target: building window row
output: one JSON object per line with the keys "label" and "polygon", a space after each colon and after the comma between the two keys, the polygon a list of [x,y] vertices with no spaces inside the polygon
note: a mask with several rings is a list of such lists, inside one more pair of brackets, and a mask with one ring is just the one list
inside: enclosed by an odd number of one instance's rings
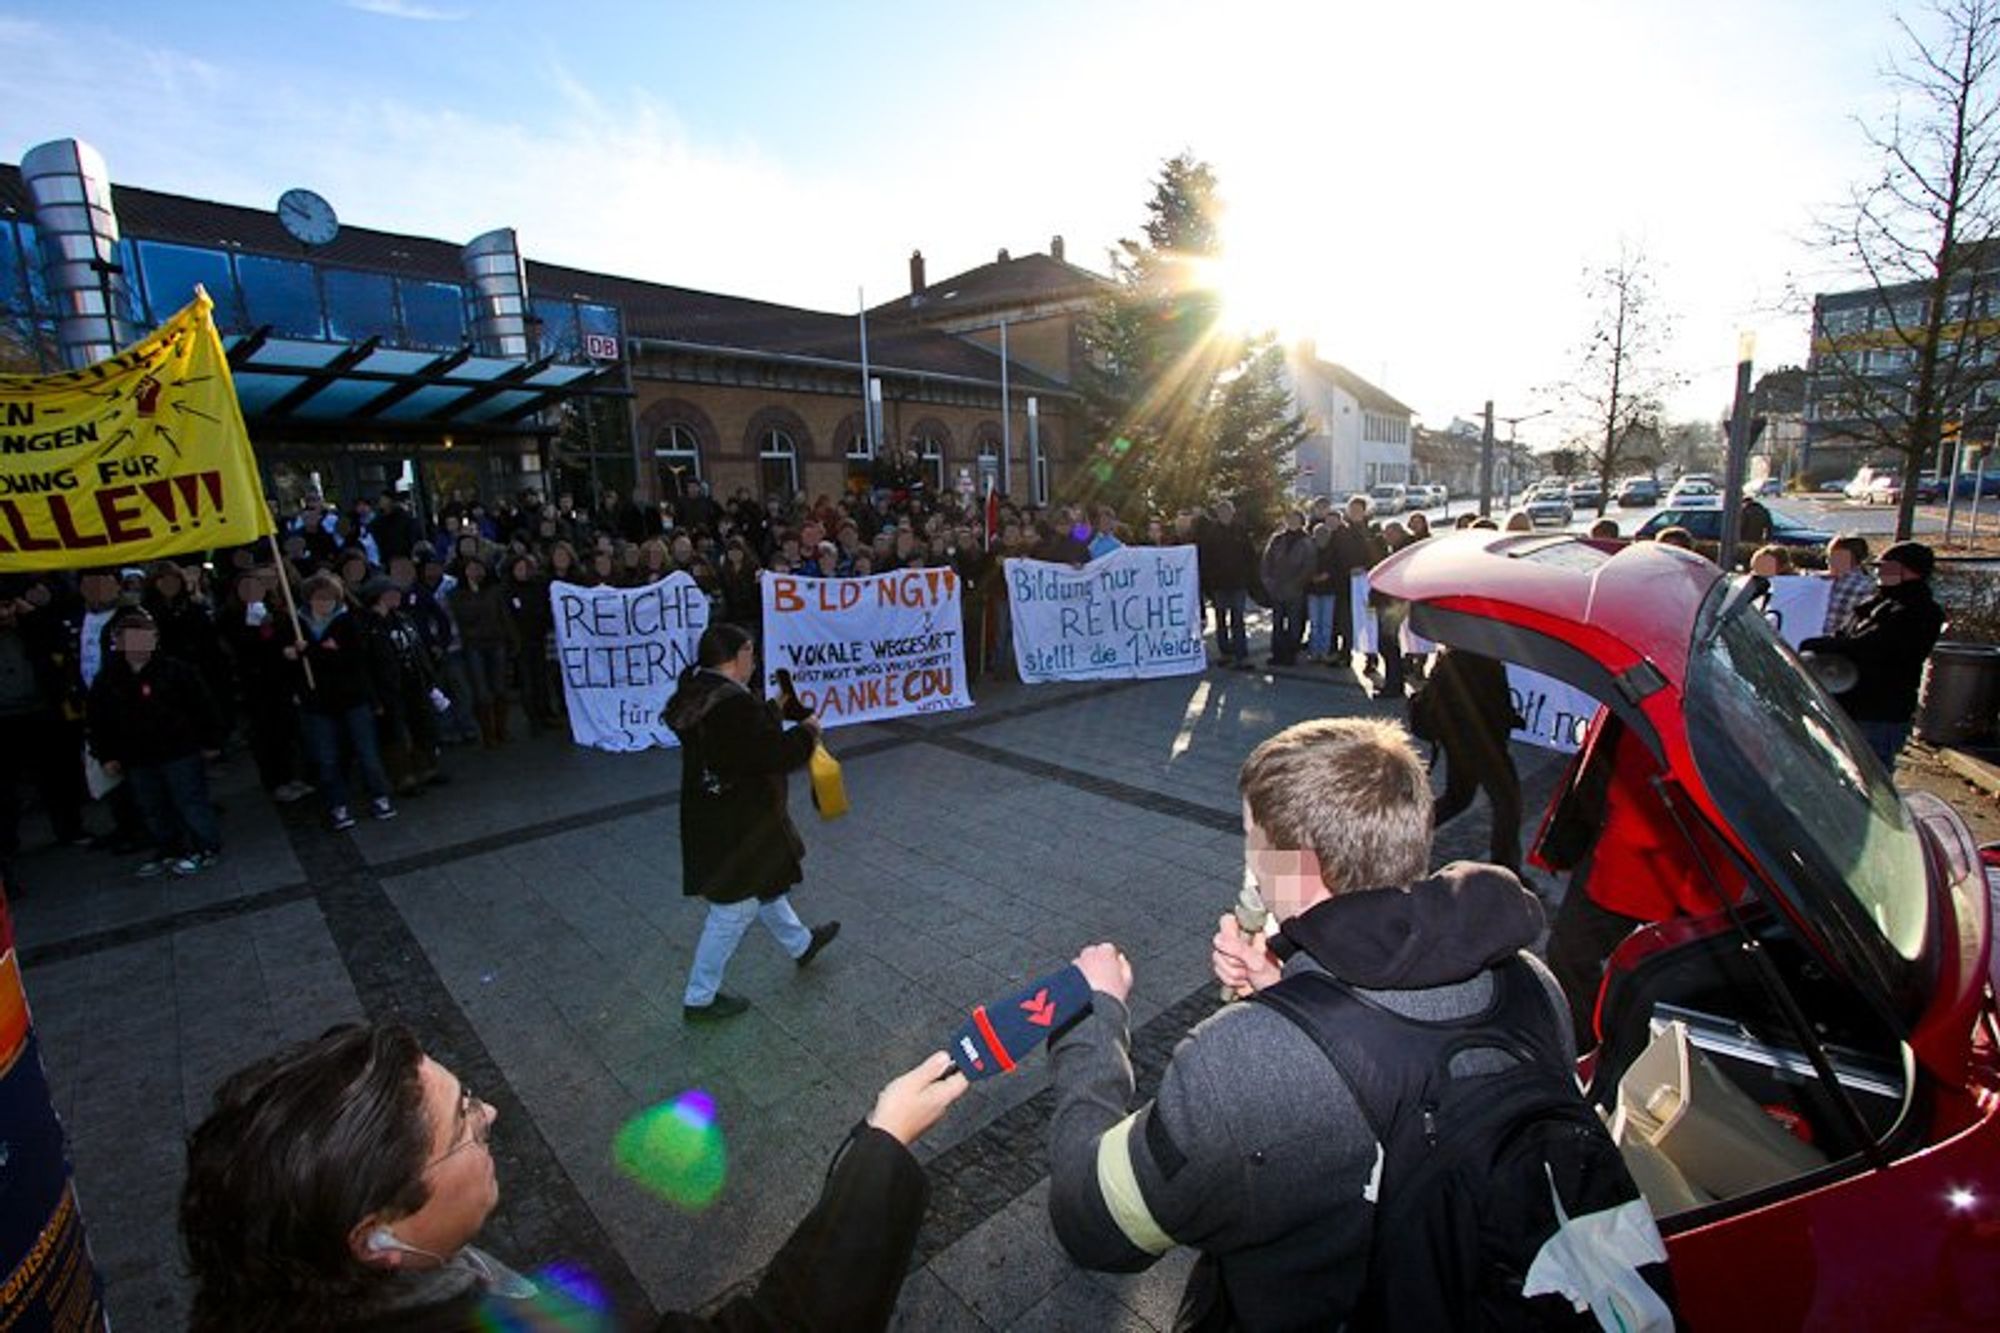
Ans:
{"label": "building window row", "polygon": [[1402,444],[1407,442],[1408,421],[1384,414],[1363,412],[1363,437],[1367,442]]}

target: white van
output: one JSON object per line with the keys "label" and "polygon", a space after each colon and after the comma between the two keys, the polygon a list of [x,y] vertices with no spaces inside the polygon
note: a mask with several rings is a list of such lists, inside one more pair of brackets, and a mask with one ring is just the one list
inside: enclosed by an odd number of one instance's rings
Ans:
{"label": "white van", "polygon": [[1401,514],[1408,506],[1408,489],[1404,484],[1384,483],[1372,487],[1368,494],[1370,515]]}

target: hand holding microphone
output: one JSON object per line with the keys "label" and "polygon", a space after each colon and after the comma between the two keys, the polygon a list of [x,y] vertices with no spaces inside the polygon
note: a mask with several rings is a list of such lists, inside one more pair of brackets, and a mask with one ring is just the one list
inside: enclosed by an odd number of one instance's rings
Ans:
{"label": "hand holding microphone", "polygon": [[1225,1002],[1246,996],[1275,983],[1282,978],[1282,970],[1263,943],[1262,934],[1270,917],[1253,882],[1246,877],[1232,911],[1219,917],[1217,934],[1212,938],[1212,969],[1219,983],[1220,998]]}

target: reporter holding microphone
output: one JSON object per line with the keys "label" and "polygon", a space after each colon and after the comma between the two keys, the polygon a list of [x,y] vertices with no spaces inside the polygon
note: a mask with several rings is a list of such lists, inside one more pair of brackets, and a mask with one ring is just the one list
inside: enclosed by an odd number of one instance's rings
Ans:
{"label": "reporter holding microphone", "polygon": [[759,920],[800,967],[807,966],[840,931],[837,920],[808,929],[789,902],[789,890],[801,880],[804,843],[788,812],[788,774],[808,764],[820,731],[817,718],[809,715],[787,728],[773,705],[753,695],[748,687],[757,667],[755,644],[746,630],[731,623],[710,624],[698,641],[695,665],[685,670],[663,716],[682,743],[683,772],[680,820],[683,894],[705,899],[710,905],[684,994],[685,1021],[714,1022],[745,1012],[750,1002],[720,989],[727,965],[753,920]]}

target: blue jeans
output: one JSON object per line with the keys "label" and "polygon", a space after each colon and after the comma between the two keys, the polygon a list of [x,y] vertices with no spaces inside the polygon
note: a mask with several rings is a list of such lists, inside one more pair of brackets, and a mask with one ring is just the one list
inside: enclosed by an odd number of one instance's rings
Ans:
{"label": "blue jeans", "polygon": [[380,754],[377,721],[368,705],[360,704],[336,715],[308,711],[301,712],[306,748],[318,771],[321,790],[330,808],[348,806],[351,800],[342,764],[343,739],[351,746],[364,783],[371,797],[388,798],[391,788]]}
{"label": "blue jeans", "polygon": [[1310,631],[1307,651],[1316,656],[1324,657],[1332,653],[1334,637],[1334,618],[1338,601],[1336,593],[1309,593],[1307,601]]}
{"label": "blue jeans", "polygon": [[1893,774],[1897,756],[1907,742],[1912,729],[1912,724],[1882,721],[1858,720],[1856,726],[1871,750],[1883,764],[1885,770]]}
{"label": "blue jeans", "polygon": [[127,772],[143,821],[159,855],[171,855],[220,851],[219,823],[209,797],[204,762],[199,752],[157,764],[135,765]]}
{"label": "blue jeans", "polygon": [[1217,646],[1219,653],[1225,658],[1239,663],[1247,660],[1249,654],[1246,623],[1247,593],[1244,589],[1215,590],[1210,595],[1215,609]]}
{"label": "blue jeans", "polygon": [[711,1003],[721,988],[726,967],[753,920],[760,920],[794,960],[804,953],[811,943],[811,933],[792,907],[786,894],[766,904],[753,898],[730,904],[710,904],[684,993],[684,1005],[699,1007]]}

